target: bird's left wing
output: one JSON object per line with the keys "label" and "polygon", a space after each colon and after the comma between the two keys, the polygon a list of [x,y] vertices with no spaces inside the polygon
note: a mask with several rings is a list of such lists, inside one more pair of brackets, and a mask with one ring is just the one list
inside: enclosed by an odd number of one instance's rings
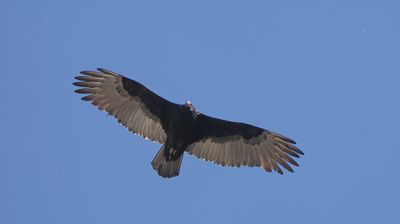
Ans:
{"label": "bird's left wing", "polygon": [[199,113],[192,140],[187,149],[188,153],[194,155],[199,158],[224,166],[255,166],[262,167],[268,172],[274,170],[283,175],[280,165],[289,171],[294,172],[290,165],[298,166],[298,164],[292,157],[298,158],[304,153],[294,146],[295,142],[288,138],[273,132],[247,124],[235,122],[227,121],[207,116]]}
{"label": "bird's left wing", "polygon": [[166,140],[169,122],[171,115],[178,105],[167,100],[159,96],[139,83],[114,72],[104,69],[99,68],[98,71],[84,71],[80,73],[84,75],[75,77],[80,82],[75,82],[74,85],[82,88],[75,91],[76,93],[89,94],[81,99],[87,101],[91,101],[93,105],[115,117],[120,123],[134,133],[154,141],[157,141],[163,144]]}

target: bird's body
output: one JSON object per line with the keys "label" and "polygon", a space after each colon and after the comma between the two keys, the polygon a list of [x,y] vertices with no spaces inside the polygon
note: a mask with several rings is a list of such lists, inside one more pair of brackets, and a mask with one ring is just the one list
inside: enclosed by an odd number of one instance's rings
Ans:
{"label": "bird's body", "polygon": [[193,133],[196,122],[197,116],[196,112],[192,111],[188,107],[184,106],[180,106],[173,114],[170,122],[165,145],[167,149],[166,154],[167,160],[172,160],[176,159],[178,155],[183,154],[189,143]]}
{"label": "bird's body", "polygon": [[76,90],[77,93],[90,94],[81,99],[92,102],[92,104],[114,116],[123,125],[134,133],[162,144],[161,148],[151,163],[160,176],[169,178],[179,175],[183,155],[185,151],[200,158],[225,166],[260,166],[269,172],[273,170],[283,173],[279,165],[292,172],[294,172],[288,163],[298,166],[292,157],[298,158],[304,153],[294,146],[295,142],[288,138],[273,132],[247,124],[213,118],[198,112],[189,101],[182,105],[172,103],[154,93],[141,84],[109,70],[99,69],[99,72],[80,72],[86,76],[75,77],[80,81],[73,84],[83,88]]}
{"label": "bird's body", "polygon": [[184,152],[190,142],[196,122],[197,116],[196,112],[190,110],[186,105],[178,107],[173,113],[169,124],[166,142],[162,147],[158,155],[153,159],[152,164],[153,168],[158,171],[159,175],[166,177],[179,175],[179,171]]}

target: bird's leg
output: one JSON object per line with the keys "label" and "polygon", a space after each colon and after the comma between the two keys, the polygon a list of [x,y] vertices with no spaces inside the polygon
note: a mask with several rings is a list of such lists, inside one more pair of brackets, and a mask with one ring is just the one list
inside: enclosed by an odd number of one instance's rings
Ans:
{"label": "bird's leg", "polygon": [[180,154],[178,150],[176,150],[173,148],[172,147],[168,147],[166,146],[164,151],[164,155],[167,161],[171,161],[172,160],[174,161],[179,158]]}

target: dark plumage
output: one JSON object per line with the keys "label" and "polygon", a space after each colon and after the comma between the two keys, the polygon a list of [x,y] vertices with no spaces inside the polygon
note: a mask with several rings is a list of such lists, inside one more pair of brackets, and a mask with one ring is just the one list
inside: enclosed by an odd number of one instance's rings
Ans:
{"label": "dark plumage", "polygon": [[290,172],[294,172],[290,165],[298,166],[298,164],[292,157],[298,158],[304,153],[294,146],[295,142],[288,138],[273,132],[247,124],[222,120],[198,113],[190,101],[182,105],[173,103],[159,96],[141,84],[135,81],[108,70],[99,68],[98,71],[84,71],[80,73],[84,75],[75,77],[80,82],[75,82],[74,86],[83,87],[74,92],[87,95],[82,100],[91,101],[93,105],[115,117],[119,122],[133,133],[163,144],[160,150],[152,161],[152,166],[160,176],[168,178],[178,176],[183,156],[185,151],[199,158],[216,163],[223,166],[253,166],[262,167],[268,172],[274,170],[283,175],[280,165]]}

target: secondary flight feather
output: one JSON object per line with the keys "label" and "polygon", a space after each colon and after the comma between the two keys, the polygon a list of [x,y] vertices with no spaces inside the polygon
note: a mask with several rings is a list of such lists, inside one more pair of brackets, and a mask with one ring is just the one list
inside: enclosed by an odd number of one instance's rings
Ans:
{"label": "secondary flight feather", "polygon": [[282,167],[293,173],[292,166],[299,166],[295,159],[305,154],[294,145],[296,141],[268,130],[248,124],[223,120],[211,117],[198,112],[190,101],[183,104],[175,104],[159,96],[138,82],[111,71],[99,68],[98,71],[82,71],[80,76],[75,77],[78,81],[72,84],[79,87],[75,92],[81,94],[86,94],[81,100],[89,101],[95,106],[113,116],[131,132],[162,144],[161,148],[152,161],[152,165],[159,175],[166,178],[178,177],[184,153],[186,152],[199,158],[224,166],[231,166],[238,167],[242,166],[261,167],[268,172],[275,171],[283,175]]}

